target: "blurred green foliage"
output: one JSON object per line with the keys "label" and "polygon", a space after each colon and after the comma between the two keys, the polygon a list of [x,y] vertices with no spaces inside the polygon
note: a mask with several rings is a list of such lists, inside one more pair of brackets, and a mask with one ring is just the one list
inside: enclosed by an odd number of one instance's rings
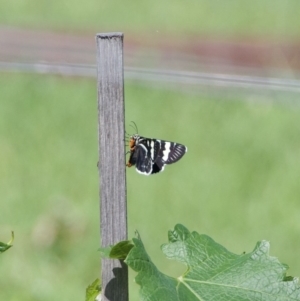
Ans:
{"label": "blurred green foliage", "polygon": [[[299,183],[300,163],[300,108],[295,105],[287,105],[264,98],[254,102],[253,94],[225,101],[205,95],[200,96],[144,87],[125,82],[127,131],[131,133],[130,121],[135,120],[142,135],[180,142],[188,145],[188,153],[177,163],[167,167],[163,173],[148,177],[140,175],[132,168],[127,170],[129,238],[137,228],[153,261],[165,273],[177,276],[186,268],[165,259],[158,246],[167,241],[166,232],[179,222],[185,224],[189,228],[209,235],[235,253],[250,252],[257,241],[263,239],[271,241],[271,254],[291,266],[290,273],[295,276],[300,276],[300,267],[298,257],[300,224],[298,214],[300,187]],[[32,301],[66,299],[83,300],[87,285],[99,276],[99,233],[97,149],[97,109],[95,80],[10,73],[0,75],[1,106],[0,115],[0,238],[14,229],[17,238],[12,249],[1,256],[0,261],[1,271],[6,270],[6,277],[0,277],[0,299]],[[131,300],[135,300],[138,287],[131,281]]]}
{"label": "blurred green foliage", "polygon": [[10,248],[11,248],[14,240],[14,233],[12,230],[11,237],[11,238],[9,242],[7,243],[0,242],[0,254],[6,251]]}
{"label": "blurred green foliage", "polygon": [[247,1],[233,0],[224,1],[216,0],[191,0],[187,1],[173,0],[161,1],[157,0],[151,1],[126,1],[90,0],[83,2],[67,0],[56,1],[36,0],[0,0],[0,19],[2,24],[17,26],[22,26],[44,28],[73,31],[91,31],[95,32],[118,31],[136,33],[152,33],[156,35],[169,33],[175,37],[182,34],[191,35],[197,34],[212,35],[251,35],[292,37],[300,34],[300,20],[299,16],[300,4],[299,0],[266,0],[262,1],[258,0]]}

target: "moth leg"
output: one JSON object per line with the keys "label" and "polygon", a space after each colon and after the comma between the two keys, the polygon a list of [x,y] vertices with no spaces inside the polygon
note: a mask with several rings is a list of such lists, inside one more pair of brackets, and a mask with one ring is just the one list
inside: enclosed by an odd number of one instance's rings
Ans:
{"label": "moth leg", "polygon": [[128,163],[126,165],[127,167],[131,167],[132,165],[128,160]]}

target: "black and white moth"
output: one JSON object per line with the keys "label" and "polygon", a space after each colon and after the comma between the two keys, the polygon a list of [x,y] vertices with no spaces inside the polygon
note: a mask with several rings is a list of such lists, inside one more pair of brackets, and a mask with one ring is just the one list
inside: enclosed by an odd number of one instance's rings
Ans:
{"label": "black and white moth", "polygon": [[145,175],[149,175],[161,172],[164,170],[165,165],[171,164],[176,162],[182,158],[187,151],[187,147],[181,144],[173,142],[163,140],[147,138],[141,136],[136,134],[129,137],[130,156],[127,164],[125,165],[128,167],[135,166],[138,173]]}

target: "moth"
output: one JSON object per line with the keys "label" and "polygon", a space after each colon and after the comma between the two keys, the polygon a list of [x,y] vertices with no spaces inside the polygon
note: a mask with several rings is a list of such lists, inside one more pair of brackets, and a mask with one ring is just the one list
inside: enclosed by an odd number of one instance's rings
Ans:
{"label": "moth", "polygon": [[[163,140],[143,137],[138,134],[136,134],[129,136],[128,134],[129,144],[129,152],[130,156],[127,164],[125,165],[128,167],[135,166],[138,173],[145,175],[149,175],[161,172],[164,170],[165,166],[176,162],[182,158],[187,151],[187,147],[182,144],[174,142]],[[137,132],[138,132],[136,124],[133,122],[135,126]]]}

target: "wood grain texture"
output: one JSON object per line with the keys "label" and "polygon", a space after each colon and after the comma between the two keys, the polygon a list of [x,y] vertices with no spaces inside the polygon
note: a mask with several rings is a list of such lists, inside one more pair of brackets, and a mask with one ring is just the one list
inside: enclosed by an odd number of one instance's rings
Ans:
{"label": "wood grain texture", "polygon": [[[124,105],[124,86],[123,63],[123,33],[105,33],[96,35],[97,49],[97,75],[98,97],[98,130],[99,152],[100,204],[100,215],[101,219],[100,228],[101,233],[102,247],[107,247],[127,238],[127,214],[126,191],[125,156],[124,127],[125,112]],[[117,260],[102,259],[102,300],[117,301],[128,301],[128,270],[126,265]]]}

